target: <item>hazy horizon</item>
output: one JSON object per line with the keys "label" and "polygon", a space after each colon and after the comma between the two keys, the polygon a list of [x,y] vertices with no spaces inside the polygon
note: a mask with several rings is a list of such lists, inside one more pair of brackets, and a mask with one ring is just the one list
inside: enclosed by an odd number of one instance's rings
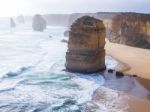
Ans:
{"label": "hazy horizon", "polygon": [[133,1],[125,0],[116,0],[118,1],[110,0],[78,0],[74,1],[68,0],[10,0],[0,0],[0,17],[5,17],[16,16],[21,14],[26,15],[32,15],[37,13],[44,14],[62,14],[81,13],[86,13],[105,12],[129,12],[146,13],[150,13],[150,11],[149,7],[150,1],[148,0],[131,0]]}

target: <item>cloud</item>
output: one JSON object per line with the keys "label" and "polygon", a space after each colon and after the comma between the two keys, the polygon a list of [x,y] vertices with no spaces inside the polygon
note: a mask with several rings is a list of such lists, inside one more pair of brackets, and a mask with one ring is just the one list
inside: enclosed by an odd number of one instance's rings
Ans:
{"label": "cloud", "polygon": [[107,11],[123,12],[127,11],[128,12],[139,12],[150,13],[150,7],[149,9],[150,0],[0,0],[0,16],[5,15],[15,15],[23,13],[24,14],[29,15],[27,14],[44,13],[66,13],[83,12],[92,12]]}
{"label": "cloud", "polygon": [[107,11],[115,11],[119,12],[120,11],[137,12],[145,12],[149,13],[150,11],[148,4],[150,4],[150,0],[29,0],[32,1],[33,5],[35,4],[36,9],[42,12],[43,9],[43,12],[56,13],[65,13],[82,12],[90,12]]}

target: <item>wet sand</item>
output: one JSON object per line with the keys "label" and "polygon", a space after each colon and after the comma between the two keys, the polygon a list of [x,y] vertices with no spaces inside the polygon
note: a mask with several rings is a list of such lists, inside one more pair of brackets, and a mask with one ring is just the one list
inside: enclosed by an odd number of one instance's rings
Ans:
{"label": "wet sand", "polygon": [[114,43],[110,43],[107,39],[106,42],[106,47],[105,45],[106,52],[109,56],[110,55],[123,63],[123,65],[119,64],[117,69],[119,69],[119,70],[132,75],[139,75],[137,76],[145,78],[150,79],[150,50],[146,49],[137,48],[124,45]]}
{"label": "wet sand", "polygon": [[129,107],[127,111],[130,112],[150,112],[150,101],[144,99],[138,98],[134,96],[129,96],[129,99],[127,100]]}
{"label": "wet sand", "polygon": [[[105,90],[109,91],[110,88],[110,93],[108,92],[108,93],[104,91],[105,89],[100,89],[103,87],[98,88],[93,95],[92,100],[97,103],[106,103],[108,108],[110,107],[111,112],[122,110],[122,112],[150,112],[150,80],[138,77],[132,76],[126,74],[123,76],[117,76],[115,72],[115,71],[112,73],[107,72],[109,71],[105,71],[103,74],[103,75],[105,79],[105,83],[103,86],[107,89]],[[113,95],[111,90],[112,90],[116,91],[116,95],[114,97]],[[114,103],[115,104],[109,104],[109,103],[112,99]],[[108,96],[111,96],[111,99],[109,99],[110,97]],[[114,110],[117,109],[118,107],[118,110]]]}
{"label": "wet sand", "polygon": [[[150,50],[146,49],[137,48],[119,44],[114,43],[110,43],[107,39],[106,42],[106,52],[109,56],[110,55],[116,59],[119,63],[117,67],[116,66],[116,70],[124,72],[126,74],[132,75],[136,75],[139,77],[137,78],[133,78],[137,81],[133,81],[133,79],[132,77],[129,81],[130,77],[128,80],[124,79],[120,81],[118,80],[113,80],[112,82],[108,81],[109,83],[107,84],[106,82],[106,87],[120,91],[123,91],[128,97],[128,99],[126,99],[127,104],[128,102],[129,107],[127,110],[127,112],[150,112]],[[116,82],[115,83],[115,84],[112,83]],[[108,86],[111,85],[110,87]],[[114,85],[116,86],[111,86]],[[126,77],[128,77],[127,75]]]}

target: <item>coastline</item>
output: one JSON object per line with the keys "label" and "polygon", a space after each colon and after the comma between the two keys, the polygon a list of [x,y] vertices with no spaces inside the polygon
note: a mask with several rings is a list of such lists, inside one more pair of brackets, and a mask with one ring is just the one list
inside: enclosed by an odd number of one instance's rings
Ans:
{"label": "coastline", "polygon": [[131,68],[128,64],[124,63],[118,59],[109,54],[106,54],[106,55],[111,57],[117,61],[117,66],[113,69],[116,71],[123,72],[123,73],[131,69]]}
{"label": "coastline", "polygon": [[136,75],[143,78],[150,79],[150,50],[146,49],[137,48],[128,46],[115,43],[113,43],[109,42],[106,38],[106,44],[105,48],[106,50],[106,54],[110,55],[112,57],[117,60],[119,64],[118,65],[115,70],[120,71],[126,74],[135,75]]}
{"label": "coastline", "polygon": [[150,110],[150,101],[148,100],[146,100],[132,96],[129,96],[129,98],[127,100],[129,107],[127,110],[129,112],[149,112]]}
{"label": "coastline", "polygon": [[[117,111],[128,112],[149,112],[150,108],[150,100],[146,98],[143,98],[132,95],[127,92],[120,91],[116,89],[112,89],[104,86],[105,87],[100,87],[93,93],[92,98],[92,102],[97,103],[95,104],[106,106],[108,110],[113,110],[113,112]],[[111,94],[111,97],[108,95]],[[113,103],[111,102],[112,100],[113,102]]]}
{"label": "coastline", "polygon": [[[94,104],[102,105],[108,109],[109,110],[113,110],[113,112],[117,111],[128,112],[149,112],[150,108],[150,86],[149,79],[145,79],[145,78],[131,76],[127,74],[126,74],[123,76],[119,77],[114,74],[116,73],[110,73],[106,72],[103,74],[105,78],[105,84],[96,89],[92,96],[92,102],[96,103]],[[113,103],[110,102],[113,101]],[[105,105],[102,104],[107,104]]]}
{"label": "coastline", "polygon": [[[142,86],[148,90],[150,90],[150,82],[149,84],[150,78],[150,50],[146,49],[132,47],[115,43],[113,43],[109,42],[106,38],[106,44],[105,48],[106,50],[106,54],[111,56],[113,58],[118,62],[118,64],[115,69],[117,71],[123,72],[126,75],[135,75],[139,77],[135,79],[142,85]],[[150,95],[149,93],[146,99],[144,99],[133,95],[127,94],[129,93],[124,93],[128,98],[123,100],[128,104],[128,109],[125,111],[130,112],[149,112],[150,108]],[[133,89],[134,90],[135,86]]]}

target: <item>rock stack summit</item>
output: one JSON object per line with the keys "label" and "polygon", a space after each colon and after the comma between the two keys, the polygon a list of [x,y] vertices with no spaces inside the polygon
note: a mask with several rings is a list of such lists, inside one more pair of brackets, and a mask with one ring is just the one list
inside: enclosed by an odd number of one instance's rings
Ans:
{"label": "rock stack summit", "polygon": [[83,16],[75,21],[71,26],[71,28],[69,32],[69,39],[68,46],[68,50],[66,54],[66,69],[69,71],[73,72],[90,73],[99,72],[97,71],[103,70],[106,68],[105,63],[105,52],[104,48],[105,44],[105,38],[106,32],[105,34],[105,29],[104,25],[102,21],[89,16]]}

